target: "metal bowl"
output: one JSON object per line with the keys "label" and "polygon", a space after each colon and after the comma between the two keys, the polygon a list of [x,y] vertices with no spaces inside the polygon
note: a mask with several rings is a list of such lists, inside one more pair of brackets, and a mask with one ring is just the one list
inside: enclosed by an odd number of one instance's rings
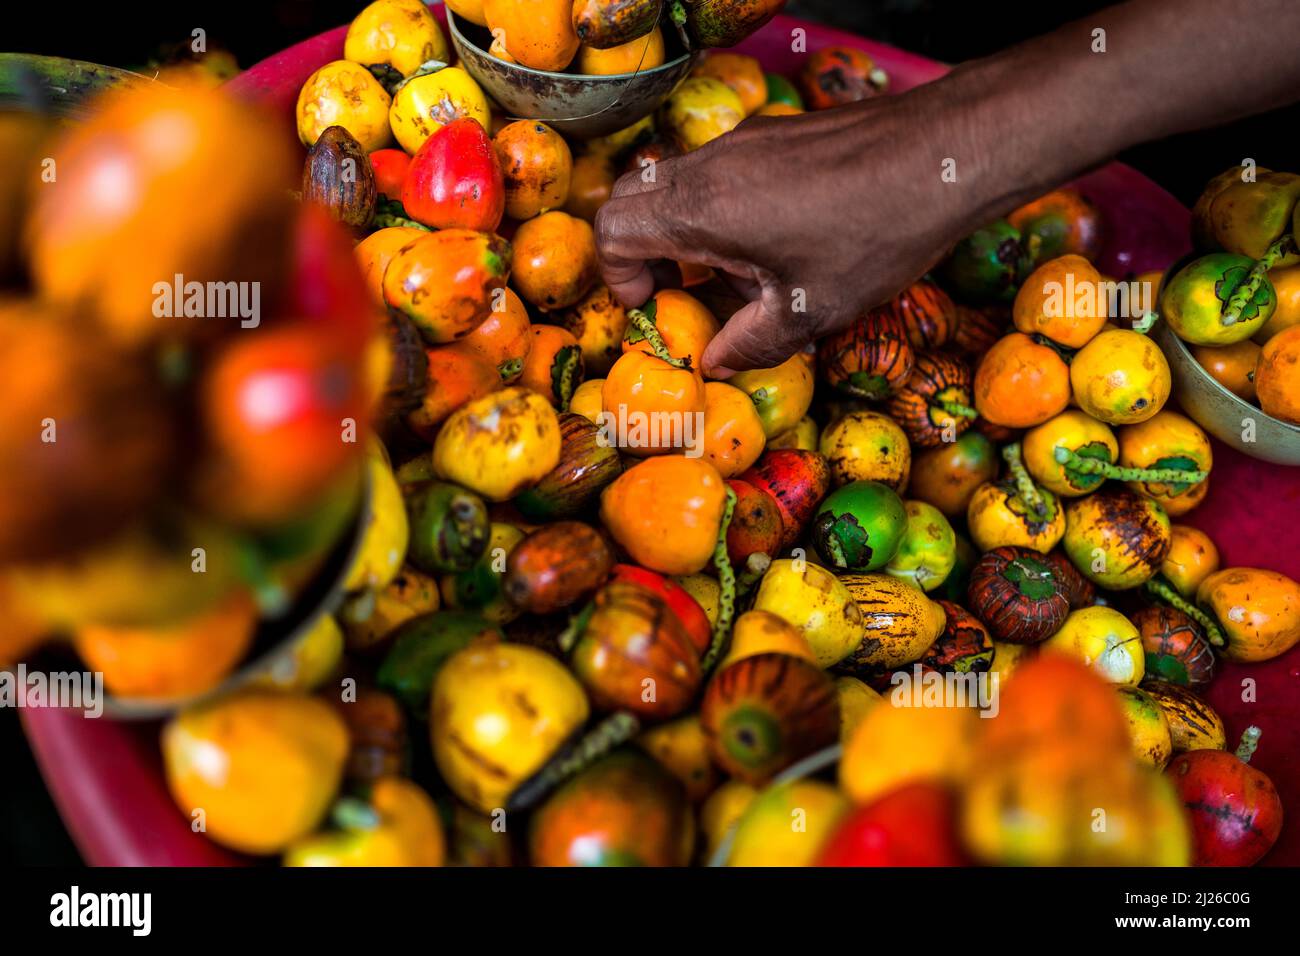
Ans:
{"label": "metal bowl", "polygon": [[1218,439],[1250,457],[1283,465],[1300,466],[1300,428],[1268,415],[1256,406],[1245,401],[1220,384],[1200,365],[1187,346],[1164,321],[1157,323],[1152,333],[1168,360],[1172,376],[1174,396],[1185,413]]}
{"label": "metal bowl", "polygon": [[511,117],[543,121],[564,134],[581,140],[603,136],[630,126],[659,108],[691,70],[695,56],[682,50],[673,30],[665,31],[665,41],[678,55],[658,67],[635,73],[600,76],[588,76],[541,71],[503,61],[485,52],[492,39],[486,30],[458,18],[448,9],[447,18],[452,41],[463,66],[485,90]]}

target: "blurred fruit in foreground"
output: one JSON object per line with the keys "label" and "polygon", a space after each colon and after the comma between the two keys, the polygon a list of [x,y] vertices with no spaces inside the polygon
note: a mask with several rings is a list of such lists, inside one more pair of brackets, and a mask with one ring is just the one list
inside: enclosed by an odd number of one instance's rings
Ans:
{"label": "blurred fruit in foreground", "polygon": [[832,785],[821,781],[802,779],[776,785],[760,793],[748,806],[738,822],[727,863],[731,866],[810,866],[849,807],[843,795]]}
{"label": "blurred fruit in foreground", "polygon": [[180,810],[216,841],[245,853],[276,853],[310,832],[323,818],[337,790],[348,749],[348,732],[342,719],[324,702],[302,695],[260,690],[241,692],[185,710],[169,721],[162,731],[162,747],[167,783]]}
{"label": "blurred fruit in foreground", "polygon": [[286,145],[259,111],[218,91],[170,88],[151,83],[109,93],[85,122],[73,127],[55,149],[57,180],[39,183],[26,234],[33,280],[49,301],[86,311],[117,341],[129,345],[153,340],[225,333],[259,317],[243,314],[249,305],[274,301],[270,293],[285,261],[292,212],[288,190],[293,180],[293,162]]}
{"label": "blurred fruit in foreground", "polygon": [[75,323],[72,317],[23,300],[0,301],[0,378],[6,385],[0,413],[0,562],[48,559],[64,555],[76,547],[99,540],[137,517],[168,484],[173,425],[162,389],[140,365],[121,361]]}
{"label": "blurred fruit in foreground", "polygon": [[840,867],[960,866],[968,862],[956,832],[956,803],[954,794],[944,785],[932,783],[914,783],[890,791],[873,802],[850,813],[833,833],[819,856],[818,865]]}
{"label": "blurred fruit in foreground", "polygon": [[285,854],[285,866],[440,866],[445,856],[445,840],[436,805],[419,785],[397,775],[377,779],[369,789],[369,800],[346,798],[335,806],[334,821],[338,826],[295,843]]}

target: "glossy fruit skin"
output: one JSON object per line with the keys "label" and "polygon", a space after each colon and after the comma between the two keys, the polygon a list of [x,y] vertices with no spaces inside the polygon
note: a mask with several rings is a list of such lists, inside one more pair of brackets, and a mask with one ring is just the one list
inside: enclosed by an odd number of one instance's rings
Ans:
{"label": "glossy fruit skin", "polygon": [[563,71],[577,55],[580,44],[574,28],[571,0],[540,0],[525,6],[510,0],[484,0],[483,7],[489,30],[495,35],[504,36],[504,44],[510,55],[521,64],[536,70],[551,72]]}
{"label": "glossy fruit skin", "polygon": [[944,867],[964,865],[968,860],[957,835],[955,795],[942,784],[921,782],[899,787],[845,817],[821,852],[817,865],[829,867]]}
{"label": "glossy fruit skin", "polygon": [[728,555],[734,566],[743,567],[749,555],[761,553],[771,557],[779,554],[784,533],[784,523],[778,504],[769,493],[743,480],[733,479],[726,482],[738,498],[726,538]]}
{"label": "glossy fruit skin", "polygon": [[995,646],[989,631],[979,619],[959,605],[948,601],[941,600],[937,602],[945,613],[945,626],[939,637],[926,651],[920,659],[921,664],[943,673],[979,673],[989,671],[992,667],[995,656]]}
{"label": "glossy fruit skin", "polygon": [[458,343],[426,349],[427,382],[420,406],[407,414],[404,419],[410,430],[431,445],[435,440],[440,426],[455,410],[468,403],[482,398],[502,388],[502,382],[498,369],[479,354]]}
{"label": "glossy fruit skin", "polygon": [[893,557],[902,541],[907,522],[907,514],[898,495],[881,482],[851,482],[831,493],[822,503],[814,519],[812,533],[818,551],[831,566],[842,570],[869,571],[882,569]]}
{"label": "glossy fruit skin", "polygon": [[594,224],[595,217],[600,207],[611,198],[616,177],[612,161],[607,157],[596,152],[582,152],[574,158],[568,198],[564,206],[564,211]]}
{"label": "glossy fruit skin", "polygon": [[602,377],[607,375],[614,363],[623,353],[621,346],[628,323],[626,309],[603,283],[597,282],[583,299],[562,314],[561,324],[573,335],[580,345],[587,374]]}
{"label": "glossy fruit skin", "polygon": [[783,4],[780,0],[686,0],[684,34],[692,50],[734,46],[755,32],[779,12]]}
{"label": "glossy fruit skin", "polygon": [[745,392],[751,400],[758,414],[765,436],[772,438],[793,428],[805,417],[812,402],[814,387],[814,377],[809,364],[797,354],[775,368],[739,372],[728,380],[729,384]]}
{"label": "glossy fruit skin", "polygon": [[1096,602],[1097,592],[1096,586],[1076,569],[1066,554],[1059,550],[1052,550],[1044,556],[1056,572],[1057,578],[1061,581],[1063,589],[1071,610],[1076,610],[1092,606]]}
{"label": "glossy fruit skin", "polygon": [[382,776],[370,783],[368,806],[378,819],[378,824],[368,829],[325,831],[297,842],[287,850],[282,865],[293,867],[342,867],[351,866],[426,867],[441,866],[445,856],[445,840],[436,804],[420,786],[400,776]]}
{"label": "glossy fruit skin", "polygon": [[858,646],[840,662],[839,669],[843,672],[861,676],[882,670],[890,670],[919,659],[939,637],[945,625],[945,613],[938,603],[931,600],[916,586],[888,574],[844,574],[839,579],[859,607],[863,624],[863,637]]}
{"label": "glossy fruit skin", "polygon": [[562,409],[585,374],[580,347],[576,339],[564,329],[556,326],[538,324],[530,328],[532,342],[518,382],[520,386],[530,389],[545,397],[557,410]]}
{"label": "glossy fruit skin", "polygon": [[738,819],[726,865],[730,867],[806,867],[815,864],[817,851],[827,840],[849,808],[846,800],[836,787],[822,780],[794,779],[766,788],[751,799]]}
{"label": "glossy fruit skin", "polygon": [[1293,425],[1300,425],[1300,327],[1293,327],[1272,336],[1262,349],[1255,370],[1255,382],[1260,406],[1266,414]]}
{"label": "glossy fruit skin", "polygon": [[1044,261],[1058,256],[1073,255],[1092,261],[1098,258],[1104,237],[1104,222],[1099,210],[1089,199],[1072,189],[1057,189],[1019,208],[1008,215],[1007,222],[1028,240],[1038,237],[1037,261]]}
{"label": "glossy fruit skin", "polygon": [[748,394],[727,382],[705,382],[705,406],[704,429],[702,438],[703,458],[713,464],[724,478],[730,478],[749,469],[763,452],[766,441],[763,424]]}
{"label": "glossy fruit skin", "polygon": [[952,571],[956,563],[956,540],[955,533],[945,517],[933,506],[921,501],[907,501],[904,506],[907,518],[899,548],[884,569],[887,573],[909,582],[925,591],[931,591],[939,587]]}
{"label": "glossy fruit skin", "polygon": [[805,107],[804,102],[797,88],[785,77],[779,74],[767,73],[765,79],[767,90],[767,105],[785,105],[803,111]]}
{"label": "glossy fruit skin", "polygon": [[1036,482],[1060,497],[1077,497],[1093,491],[1105,481],[1104,475],[1086,474],[1055,460],[1055,451],[1058,447],[1066,449],[1081,457],[1114,464],[1120,455],[1120,445],[1114,433],[1106,424],[1079,410],[1067,409],[1045,422],[1029,430],[1021,441],[1025,466]]}
{"label": "glossy fruit skin", "polygon": [[672,456],[647,459],[628,469],[601,493],[601,519],[615,540],[641,565],[664,574],[678,575],[697,573],[708,564],[715,547],[725,502],[725,484],[715,468],[703,460]]}
{"label": "glossy fruit skin", "polygon": [[630,749],[614,752],[561,786],[535,813],[529,827],[529,860],[537,866],[685,866],[689,861],[694,832],[691,811],[681,784],[651,759]]}
{"label": "glossy fruit skin", "polygon": [[875,97],[887,90],[888,80],[869,56],[856,48],[844,46],[832,46],[814,52],[809,56],[799,77],[800,87],[809,110],[823,110]]}
{"label": "glossy fruit skin", "polygon": [[1257,399],[1255,376],[1261,350],[1260,345],[1250,339],[1224,346],[1194,346],[1190,349],[1194,358],[1214,380],[1245,401],[1254,403]]}
{"label": "glossy fruit skin", "polygon": [[379,687],[392,694],[413,714],[423,716],[427,711],[430,692],[438,672],[452,655],[473,644],[485,644],[505,639],[502,631],[478,614],[464,611],[439,611],[419,615],[402,624],[392,635],[389,649],[376,671],[376,681]]}
{"label": "glossy fruit skin", "polygon": [[359,461],[363,443],[340,441],[343,421],[365,422],[368,412],[358,360],[307,323],[298,321],[263,330],[254,335],[235,337],[211,362],[199,387],[202,417],[219,464],[236,487],[248,489],[234,505],[249,522],[282,521],[285,513],[300,512]]}
{"label": "glossy fruit skin", "polygon": [[440,591],[445,607],[450,610],[466,610],[475,612],[490,622],[504,624],[515,619],[523,612],[506,598],[504,586],[505,558],[518,546],[525,536],[523,532],[512,525],[495,521],[491,523],[488,546],[470,568],[461,572],[444,574],[440,581]]}
{"label": "glossy fruit skin", "polygon": [[512,791],[540,768],[589,716],[587,699],[580,684],[562,664],[543,651],[516,643],[473,644],[452,655],[437,673],[430,698],[430,723],[434,759],[443,778],[458,797],[485,814],[504,807]]}
{"label": "glossy fruit skin", "polygon": [[[1169,410],[1164,410],[1141,423],[1119,429],[1119,451],[1118,462],[1122,467],[1155,468],[1175,467],[1209,471],[1213,468],[1212,448],[1208,437],[1201,428],[1185,416]],[[1138,481],[1129,482],[1128,487],[1159,502],[1170,516],[1182,515],[1199,503],[1204,491],[1196,486],[1208,483],[1208,478],[1198,483]]]}
{"label": "glossy fruit skin", "polygon": [[562,454],[559,422],[555,411],[544,397],[526,389],[512,386],[462,406],[444,424],[435,443],[432,458],[435,471],[444,478],[458,482],[491,501],[505,501],[534,485],[555,468]]}
{"label": "glossy fruit skin", "polygon": [[547,210],[562,208],[568,196],[574,159],[567,143],[555,130],[543,123],[530,120],[521,120],[509,124],[496,133],[491,142],[504,177],[505,187],[505,211],[512,219],[527,220]]}
{"label": "glossy fruit skin", "polygon": [[[594,424],[600,425],[603,408],[602,391],[606,380],[602,378],[593,379],[589,378],[581,383],[575,391],[570,401],[569,411],[579,415]],[[609,447],[616,447],[612,443]]]}
{"label": "glossy fruit skin", "polygon": [[599,589],[589,608],[577,618],[577,632],[570,658],[570,666],[587,691],[595,709],[603,711],[629,711],[646,720],[663,720],[683,714],[696,699],[703,677],[696,648],[678,618],[663,599],[650,590],[627,580],[616,580]]}
{"label": "glossy fruit skin", "polygon": [[773,612],[758,609],[745,612],[736,619],[727,656],[717,666],[721,669],[738,660],[764,653],[780,653],[804,659],[817,664],[817,658],[807,638],[801,630]]}
{"label": "glossy fruit skin", "polygon": [[1044,489],[1040,489],[1047,511],[1047,517],[1041,520],[1019,496],[1015,483],[1007,478],[996,482],[988,482],[979,486],[972,497],[967,512],[967,521],[972,541],[982,552],[1006,545],[1027,547],[1045,554],[1060,542],[1066,531],[1067,524],[1065,510],[1055,496]]}
{"label": "glossy fruit skin", "polygon": [[369,155],[369,161],[374,174],[378,194],[393,199],[400,199],[405,178],[411,164],[411,157],[401,149],[385,148],[373,151]]}
{"label": "glossy fruit skin", "polygon": [[326,64],[314,72],[302,86],[297,100],[296,111],[298,135],[304,146],[311,148],[326,128],[337,125],[346,129],[368,153],[385,147],[392,139],[388,121],[391,99],[386,91],[364,66],[347,60],[337,60]]}
{"label": "glossy fruit skin", "polygon": [[[1300,196],[1300,175],[1256,167],[1253,181],[1245,181],[1241,167],[1236,167],[1212,181],[1202,199],[1209,207],[1205,217],[1208,232],[1199,237],[1207,240],[1206,248],[1219,248],[1254,259],[1262,258],[1269,245],[1293,228],[1294,209]],[[1294,265],[1298,260],[1293,252],[1280,259],[1283,266]]]}
{"label": "glossy fruit skin", "polygon": [[1190,689],[1167,681],[1146,679],[1142,685],[1143,690],[1158,703],[1165,715],[1170,729],[1172,746],[1175,754],[1184,752],[1200,750],[1223,750],[1226,745],[1226,731],[1222,718],[1206,702]]}
{"label": "glossy fruit skin", "polygon": [[1261,283],[1257,292],[1242,310],[1240,319],[1232,325],[1224,325],[1220,318],[1231,296],[1243,282],[1254,265],[1254,258],[1227,253],[1212,253],[1194,260],[1174,274],[1162,287],[1159,303],[1159,313],[1180,338],[1192,345],[1228,345],[1250,338],[1272,317],[1277,305],[1277,296],[1267,279]]}
{"label": "glossy fruit skin", "polygon": [[831,677],[806,660],[779,653],[767,653],[744,658],[719,671],[707,686],[699,713],[714,761],[732,776],[752,785],[761,784],[795,761],[838,741],[840,714]]}
{"label": "glossy fruit skin", "polygon": [[516,497],[514,503],[527,518],[537,521],[573,518],[593,509],[596,505],[601,491],[622,473],[622,464],[617,450],[600,440],[600,431],[596,425],[579,415],[563,411],[559,416],[561,451],[559,463],[533,486]]}
{"label": "glossy fruit skin", "polygon": [[917,354],[913,373],[908,380],[885,404],[885,411],[905,430],[912,448],[934,448],[950,442],[969,428],[970,420],[964,416],[951,414],[939,402],[953,402],[968,407],[971,403],[972,375],[964,362],[948,354],[935,352],[922,352]]}
{"label": "glossy fruit skin", "polygon": [[1181,754],[1172,760],[1165,772],[1190,815],[1194,845],[1193,864],[1199,866],[1251,866],[1266,854],[1280,835],[1283,819],[1283,804],[1270,778],[1229,752],[1217,750],[1200,750]]}
{"label": "glossy fruit skin", "polygon": [[651,757],[683,785],[688,799],[693,805],[699,804],[716,791],[722,776],[713,765],[708,754],[707,744],[698,715],[691,714],[672,721],[651,727],[641,733],[634,741],[635,746]]}
{"label": "glossy fruit skin", "polygon": [[574,305],[590,291],[598,278],[594,232],[590,223],[554,209],[529,220],[520,227],[514,238],[515,262],[513,279],[516,289],[523,298],[543,311],[560,310]]}
{"label": "glossy fruit skin", "polygon": [[572,17],[574,29],[578,39],[585,45],[601,51],[625,44],[644,35],[655,27],[662,5],[655,0],[574,0]]}
{"label": "glossy fruit skin", "polygon": [[774,449],[764,453],[752,468],[742,473],[740,479],[771,495],[781,513],[783,530],[782,549],[790,548],[799,540],[830,488],[830,475],[826,459],[821,454],[794,449]]}
{"label": "glossy fruit skin", "polygon": [[410,530],[409,560],[418,568],[429,573],[467,571],[479,558],[486,548],[490,531],[487,510],[481,499],[457,486],[446,482],[428,480],[404,486],[402,492],[406,501],[408,522]]}
{"label": "glossy fruit skin", "polygon": [[1005,221],[1000,220],[973,233],[959,243],[948,258],[939,267],[938,274],[944,285],[963,301],[978,305],[1000,302],[1010,302],[1014,299],[1019,283],[1032,267],[1032,259],[1020,232]]}
{"label": "glossy fruit skin", "polygon": [[376,180],[367,156],[359,143],[341,126],[333,126],[326,129],[309,150],[304,166],[301,184],[302,202],[321,208],[332,218],[357,233],[366,230],[374,216],[377,196]]}
{"label": "glossy fruit skin", "polygon": [[881,309],[901,317],[910,343],[917,352],[943,349],[954,335],[958,319],[957,306],[944,290],[928,279],[922,279],[906,288]]}
{"label": "glossy fruit skin", "polygon": [[817,449],[820,430],[816,422],[809,416],[804,416],[795,427],[768,440],[767,447],[772,449],[783,448],[795,449],[815,452]]}
{"label": "glossy fruit skin", "polygon": [[498,229],[507,206],[507,196],[501,167],[485,131],[476,118],[462,117],[449,122],[428,138],[412,159],[401,189],[400,198],[409,218],[435,229],[459,228],[491,233]]}
{"label": "glossy fruit skin", "polygon": [[1070,367],[1070,379],[1074,396],[1082,410],[1102,421],[1115,425],[1129,425],[1144,422],[1160,412],[1169,398],[1171,381],[1168,363],[1158,346],[1144,335],[1126,329],[1112,329],[1101,332],[1077,353]]}
{"label": "glossy fruit skin", "polygon": [[1220,568],[1220,558],[1218,550],[1213,541],[1202,531],[1189,525],[1171,524],[1171,547],[1162,563],[1160,573],[1184,598],[1193,598],[1201,582]]}
{"label": "glossy fruit skin", "polygon": [[384,274],[383,289],[386,303],[411,319],[429,344],[444,344],[466,336],[487,319],[510,274],[512,258],[511,245],[499,236],[458,228],[433,232],[417,238],[397,252]]}
{"label": "glossy fruit skin", "polygon": [[507,288],[501,290],[486,318],[471,332],[458,342],[461,346],[477,353],[489,362],[497,371],[505,384],[512,384],[518,380],[529,357],[534,339],[526,307],[513,290]]}
{"label": "glossy fruit skin", "polygon": [[1008,331],[1010,315],[1005,306],[998,305],[975,308],[958,304],[956,311],[955,328],[950,346],[974,364]]}
{"label": "glossy fruit skin", "polygon": [[1276,571],[1251,568],[1229,568],[1215,572],[1204,579],[1197,590],[1197,605],[1213,614],[1220,624],[1227,644],[1222,650],[1225,657],[1236,662],[1258,662],[1278,657],[1300,642],[1300,584]]}
{"label": "glossy fruit skin", "polygon": [[603,50],[584,45],[580,50],[574,69],[580,74],[601,76],[620,75],[653,69],[662,65],[665,60],[665,49],[662,31],[656,26],[648,32],[624,44]]}
{"label": "glossy fruit skin", "polygon": [[1013,308],[1013,320],[1017,329],[1028,335],[1041,334],[1068,348],[1081,348],[1099,332],[1107,321],[1107,304],[1100,287],[1101,276],[1088,260],[1078,255],[1064,255],[1041,264],[1025,281],[1017,293]]}
{"label": "glossy fruit skin", "polygon": [[[689,293],[675,289],[665,289],[658,291],[642,310],[659,333],[672,358],[687,361],[692,368],[699,369],[705,348],[720,329],[720,324],[709,308]],[[637,351],[653,355],[655,350],[637,328],[628,326],[623,337],[621,347],[623,352]]]}
{"label": "glossy fruit skin", "polygon": [[1207,686],[1214,675],[1214,657],[1210,646],[1198,625],[1183,612],[1171,607],[1151,606],[1133,613],[1130,620],[1138,627],[1146,655],[1145,671],[1147,675],[1197,690]]}
{"label": "glossy fruit skin", "polygon": [[1138,587],[1155,575],[1169,550],[1171,536],[1168,516],[1158,502],[1141,496],[1124,487],[1107,486],[1090,496],[1072,501],[1066,508],[1067,527],[1064,538],[1064,549],[1077,569],[1097,585],[1112,590],[1123,590]]}
{"label": "glossy fruit skin", "polygon": [[563,521],[547,525],[530,534],[509,553],[503,588],[511,603],[529,613],[550,614],[573,604],[600,586],[609,574],[614,562],[614,557],[604,537],[589,525],[574,521]]}
{"label": "glossy fruit skin", "polygon": [[389,109],[388,120],[393,134],[404,150],[413,155],[417,153],[426,140],[445,125],[459,118],[474,118],[486,130],[490,121],[490,109],[486,96],[473,78],[463,68],[450,66],[433,73],[413,78],[398,90]]}
{"label": "glossy fruit skin", "polygon": [[1253,340],[1262,346],[1279,333],[1300,323],[1300,266],[1291,266],[1284,268],[1274,268],[1269,271],[1268,278],[1274,289],[1278,302],[1273,315],[1253,336]]}
{"label": "glossy fruit skin", "polygon": [[1064,622],[1070,611],[1065,585],[1055,566],[1041,553],[1025,547],[1005,546],[993,549],[982,556],[972,571],[968,592],[968,605],[977,617],[988,625],[996,640],[1016,644],[1036,644],[1052,635]]}
{"label": "glossy fruit skin", "polygon": [[836,664],[860,646],[863,635],[863,614],[853,595],[838,578],[825,568],[806,562],[801,566],[791,559],[778,559],[773,562],[762,580],[753,604],[754,609],[772,612],[801,631],[812,649],[818,666],[827,667]]}
{"label": "glossy fruit skin", "polygon": [[831,476],[836,487],[857,480],[879,480],[901,494],[906,489],[911,467],[911,447],[903,430],[888,416],[868,411],[853,411],[835,420],[823,431],[819,443],[819,450],[829,463]]}
{"label": "glossy fruit skin", "polygon": [[373,232],[355,246],[355,254],[364,276],[366,287],[371,292],[374,302],[381,307],[385,306],[382,283],[383,276],[389,264],[398,252],[416,238],[424,235],[424,231],[414,227],[388,227]]}
{"label": "glossy fruit skin", "polygon": [[352,21],[344,39],[344,59],[370,67],[379,64],[389,65],[403,76],[409,76],[428,60],[448,61],[448,45],[440,27],[427,7],[419,0],[377,0],[363,9]]}
{"label": "glossy fruit skin", "polygon": [[162,733],[162,754],[168,786],[180,810],[187,815],[201,807],[208,837],[232,848],[252,854],[276,853],[313,830],[324,816],[339,786],[348,749],[348,734],[344,722],[327,703],[305,695],[255,689],[227,695],[183,711],[166,723]]}
{"label": "glossy fruit skin", "polygon": [[1065,410],[1071,395],[1072,371],[1051,348],[1038,344],[1021,332],[1013,332],[1000,339],[985,355],[977,367],[974,378],[974,403],[981,416],[996,424],[1011,428],[1029,428],[1044,422]]}
{"label": "glossy fruit skin", "polygon": [[745,119],[745,109],[741,98],[729,87],[721,81],[712,77],[692,76],[683,81],[677,88],[662,109],[659,118],[659,129],[684,153],[699,148],[736,127]]}
{"label": "glossy fruit skin", "polygon": [[607,431],[605,439],[631,456],[642,457],[674,454],[691,443],[702,451],[702,437],[696,429],[700,428],[707,401],[703,378],[698,370],[676,367],[656,357],[637,351],[630,351],[617,360],[601,386],[602,415],[597,420]]}
{"label": "glossy fruit skin", "polygon": [[1139,684],[1144,675],[1144,654],[1137,629],[1126,617],[1110,607],[1096,606],[1072,612],[1058,631],[1042,644],[1045,652],[1068,654],[1085,663],[1106,680],[1112,683],[1131,686]]}
{"label": "glossy fruit skin", "polygon": [[915,360],[914,350],[908,338],[906,326],[900,314],[889,309],[874,309],[842,330],[825,337],[818,344],[818,355],[823,376],[836,389],[851,396],[880,401],[891,395],[903,386],[911,375]]}
{"label": "glossy fruit skin", "polygon": [[1137,687],[1119,686],[1117,692],[1128,723],[1133,752],[1139,763],[1161,770],[1168,762],[1173,752],[1171,735],[1168,721],[1160,704],[1145,691]]}
{"label": "glossy fruit skin", "polygon": [[913,461],[907,492],[908,497],[924,501],[934,506],[948,518],[964,517],[975,492],[980,485],[996,478],[1000,466],[996,447],[979,431],[967,430],[955,441],[920,452]]}
{"label": "glossy fruit skin", "polygon": [[641,567],[627,564],[616,564],[612,570],[611,580],[624,581],[638,585],[662,599],[678,618],[698,654],[702,657],[711,644],[712,626],[709,616],[699,602],[684,586],[673,579]]}

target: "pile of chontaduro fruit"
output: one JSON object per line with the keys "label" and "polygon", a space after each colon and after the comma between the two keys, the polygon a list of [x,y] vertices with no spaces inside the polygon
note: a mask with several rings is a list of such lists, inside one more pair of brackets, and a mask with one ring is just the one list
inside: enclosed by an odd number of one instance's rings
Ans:
{"label": "pile of chontaduro fruit", "polygon": [[[541,121],[501,121],[463,70],[420,71],[443,39],[436,22],[415,16],[383,51],[366,26],[407,4],[380,0],[357,17],[345,55],[307,80],[297,115],[307,155],[302,196],[353,230],[362,281],[340,265],[329,273],[328,296],[356,285],[389,320],[375,373],[385,382],[369,457],[370,513],[337,618],[342,646],[319,646],[291,686],[248,686],[183,707],[163,728],[164,770],[181,813],[202,808],[207,837],[227,847],[300,865],[670,865],[1253,864],[1279,835],[1282,803],[1267,777],[1248,763],[1259,737],[1252,727],[1232,755],[1223,722],[1200,696],[1219,659],[1267,661],[1300,642],[1300,585],[1270,570],[1220,567],[1212,540],[1172,520],[1202,500],[1213,464],[1201,429],[1168,408],[1168,369],[1158,348],[1095,305],[1053,302],[1057,283],[1087,289],[1104,222],[1079,193],[1058,190],[964,240],[927,278],[781,366],[706,381],[698,360],[717,329],[708,271],[683,263],[682,284],[626,310],[599,281],[590,222],[621,171],[700,146],[757,113],[796,113],[881,93],[886,81],[868,57],[847,47],[815,51],[797,81],[764,74],[752,57],[714,53],[659,114],[622,133],[575,148]],[[164,635],[195,659],[214,636],[211,627]],[[375,77],[413,79],[392,96]]]}

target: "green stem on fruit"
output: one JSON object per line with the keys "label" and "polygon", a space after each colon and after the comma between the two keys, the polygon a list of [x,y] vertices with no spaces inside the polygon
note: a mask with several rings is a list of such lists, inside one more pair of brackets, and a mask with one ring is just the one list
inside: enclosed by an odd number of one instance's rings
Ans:
{"label": "green stem on fruit", "polygon": [[523,360],[519,358],[515,358],[502,363],[498,367],[498,371],[503,381],[508,381],[519,375],[523,367]]}
{"label": "green stem on fruit", "polygon": [[1146,582],[1145,587],[1149,594],[1177,610],[1181,611],[1201,626],[1213,647],[1224,647],[1226,642],[1221,629],[1216,621],[1210,616],[1177,593],[1169,584],[1161,580],[1154,578]]}
{"label": "green stem on fruit", "polygon": [[1235,756],[1244,763],[1249,763],[1256,750],[1262,734],[1259,727],[1251,725],[1243,733],[1238,746],[1235,752]]}
{"label": "green stem on fruit", "polygon": [[641,730],[641,723],[635,715],[627,712],[616,712],[603,720],[575,741],[561,749],[541,770],[520,784],[507,799],[507,812],[527,810],[536,805],[562,783],[579,773],[636,735]]}
{"label": "green stem on fruit", "polygon": [[1047,505],[1040,491],[1024,466],[1020,442],[1013,442],[1004,447],[1002,455],[1008,466],[1011,476],[1017,487],[1017,495],[1031,510],[1037,521],[1046,522],[1050,516]]}
{"label": "green stem on fruit", "polygon": [[691,365],[689,358],[674,358],[669,351],[654,322],[643,309],[632,309],[627,312],[629,323],[650,345],[656,357],[678,369],[689,369]]}
{"label": "green stem on fruit", "polygon": [[972,421],[978,417],[978,411],[970,406],[954,401],[946,399],[935,399],[930,403],[935,407],[939,408],[954,418],[964,418]]}
{"label": "green stem on fruit", "polygon": [[1174,468],[1147,468],[1125,467],[1099,459],[1081,456],[1075,451],[1058,445],[1054,450],[1055,460],[1069,471],[1082,475],[1098,475],[1117,480],[1168,483],[1179,483],[1194,485],[1208,478],[1209,471]]}
{"label": "green stem on fruit", "polygon": [[1147,312],[1140,318],[1134,321],[1132,325],[1132,331],[1145,335],[1150,332],[1160,318],[1157,312]]}
{"label": "green stem on fruit", "polygon": [[1245,281],[1233,292],[1225,306],[1220,320],[1224,326],[1231,326],[1240,320],[1241,314],[1257,293],[1269,270],[1295,246],[1293,234],[1286,234],[1278,239],[1268,247],[1263,257],[1256,261]]}
{"label": "green stem on fruit", "polygon": [[715,546],[713,561],[718,574],[720,585],[719,607],[710,645],[701,661],[702,674],[709,674],[721,655],[730,636],[737,591],[737,581],[728,555],[727,544],[727,535],[737,500],[735,492],[728,485],[723,513]]}

